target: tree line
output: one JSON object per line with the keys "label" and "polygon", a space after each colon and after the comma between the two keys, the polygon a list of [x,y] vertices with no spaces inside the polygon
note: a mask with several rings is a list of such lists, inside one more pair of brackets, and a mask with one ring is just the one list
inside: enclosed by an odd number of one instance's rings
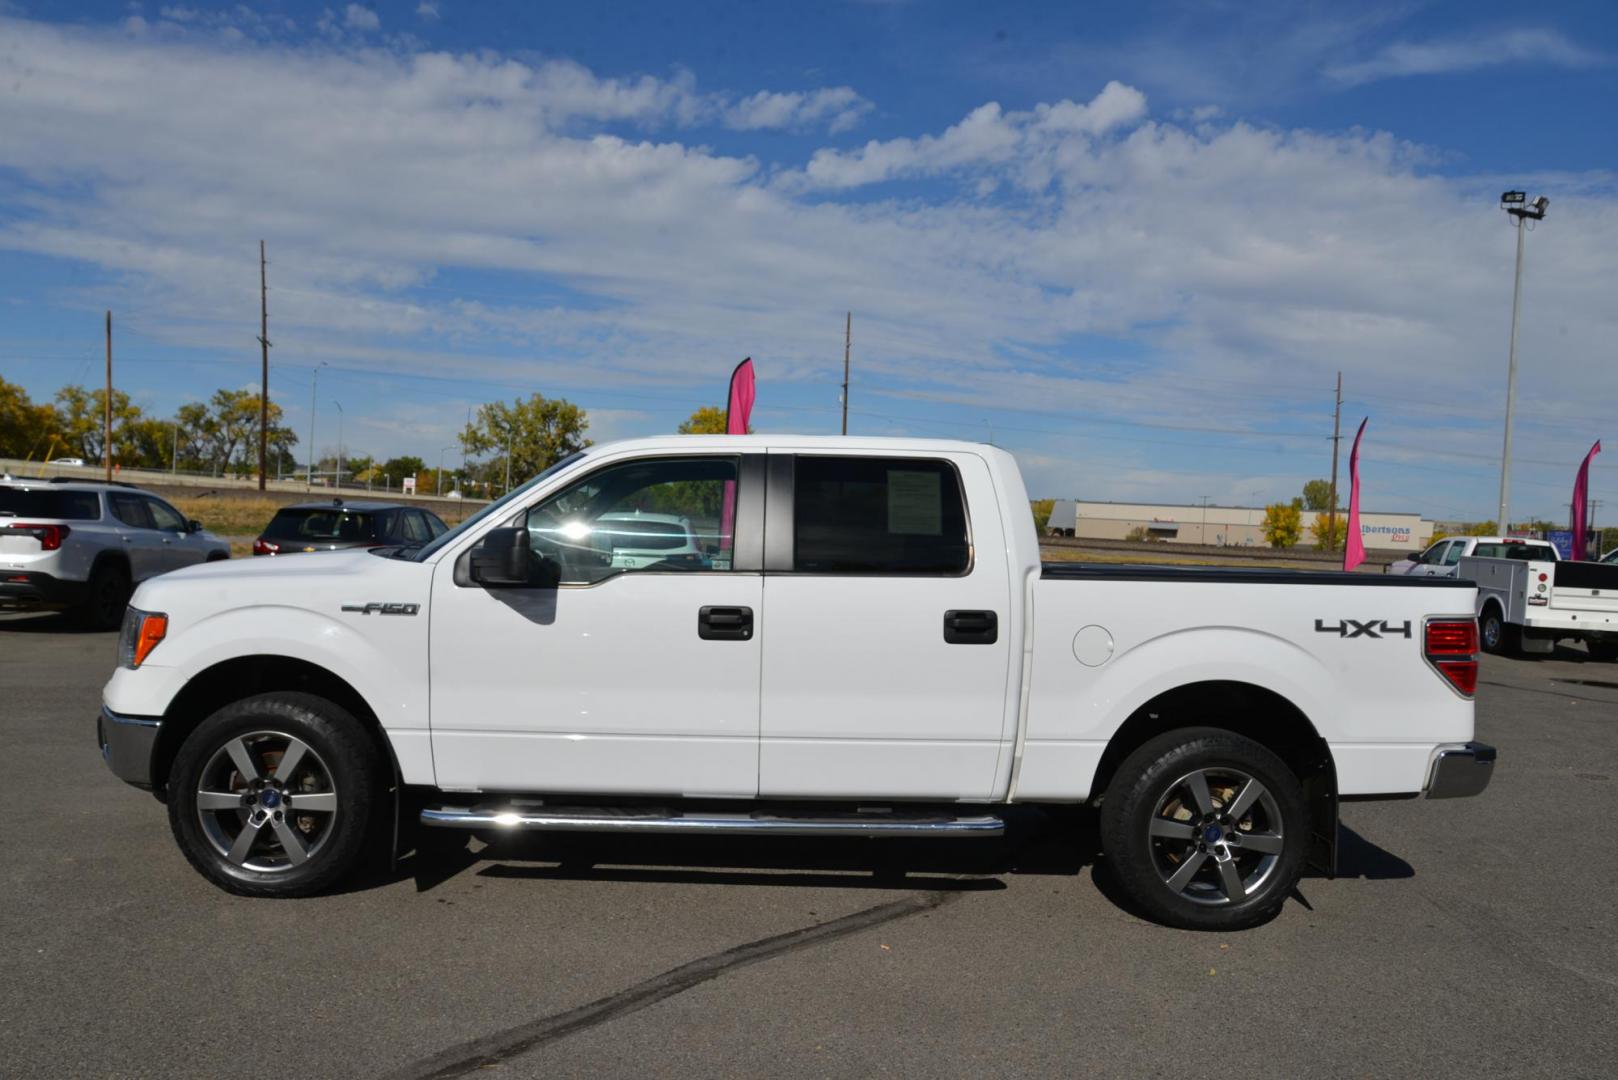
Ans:
{"label": "tree line", "polygon": [[[256,473],[260,398],[255,392],[221,388],[205,401],[185,403],[170,418],[151,414],[130,400],[128,393],[113,390],[110,460],[119,467],[161,469],[176,467],[185,471],[241,474]],[[101,465],[108,455],[105,432],[106,390],[70,384],[59,389],[51,402],[34,402],[23,388],[0,377],[0,456],[41,461],[52,458],[81,458],[86,464]],[[291,451],[298,437],[281,423],[282,409],[272,401],[268,409],[268,471],[292,471],[295,466]]]}

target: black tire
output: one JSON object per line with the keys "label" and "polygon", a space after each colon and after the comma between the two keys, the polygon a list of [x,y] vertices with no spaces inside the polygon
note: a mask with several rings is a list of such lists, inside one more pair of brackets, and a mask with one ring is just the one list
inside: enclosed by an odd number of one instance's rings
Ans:
{"label": "black tire", "polygon": [[[1188,929],[1223,931],[1249,928],[1267,922],[1278,913],[1302,873],[1311,829],[1307,803],[1299,780],[1281,759],[1262,745],[1227,730],[1199,726],[1170,732],[1144,743],[1121,764],[1105,794],[1100,817],[1102,847],[1117,883],[1144,914],[1165,925]],[[1201,775],[1207,804],[1198,810],[1192,777]],[[1218,840],[1205,841],[1211,826],[1221,834]],[[1174,836],[1157,835],[1158,828],[1177,830]],[[1220,812],[1235,807],[1236,822]],[[1244,781],[1257,781],[1257,793],[1248,790]],[[1253,801],[1241,807],[1244,790]]]}
{"label": "black tire", "polygon": [[116,630],[120,628],[132,589],[129,571],[123,564],[113,560],[103,560],[94,566],[83,598],[72,614],[75,624],[82,629],[92,631]]}
{"label": "black tire", "polygon": [[[256,897],[302,897],[323,891],[353,871],[365,858],[379,799],[385,799],[382,764],[369,731],[350,714],[330,701],[310,694],[287,692],[261,695],[226,705],[200,724],[183,742],[168,778],[168,805],[171,829],[186,859],[205,877],[229,892]],[[199,788],[205,784],[217,803],[220,795],[241,795],[240,806],[199,810]],[[287,777],[277,775],[293,750],[291,739],[305,745]],[[237,765],[239,752],[247,753],[258,777],[256,786]],[[254,831],[242,848],[224,846],[251,827]],[[296,858],[282,838],[289,833],[300,851]]]}
{"label": "black tire", "polygon": [[1479,639],[1483,651],[1493,654],[1504,655],[1511,653],[1512,632],[1513,628],[1504,622],[1501,610],[1498,605],[1491,603],[1486,605],[1479,618]]}

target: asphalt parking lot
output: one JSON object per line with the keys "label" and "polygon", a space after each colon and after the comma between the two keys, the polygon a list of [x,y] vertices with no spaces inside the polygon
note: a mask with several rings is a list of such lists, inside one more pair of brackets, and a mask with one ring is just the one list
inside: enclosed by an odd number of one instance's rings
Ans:
{"label": "asphalt parking lot", "polygon": [[1145,923],[1110,900],[1086,814],[1022,820],[1005,841],[894,842],[538,840],[515,849],[436,853],[335,895],[289,903],[238,899],[208,886],[174,849],[162,805],[115,780],[99,762],[92,729],[101,686],[114,663],[115,635],[65,633],[53,617],[0,616],[0,950],[0,1073],[21,1077],[112,1076],[854,1076],[1611,1076],[1618,1026],[1618,859],[1602,816],[1618,797],[1618,669],[1566,649],[1550,660],[1484,659],[1477,736],[1501,748],[1494,784],[1480,799],[1345,806],[1342,877],[1308,879],[1277,921],[1228,936],[1171,931]]}

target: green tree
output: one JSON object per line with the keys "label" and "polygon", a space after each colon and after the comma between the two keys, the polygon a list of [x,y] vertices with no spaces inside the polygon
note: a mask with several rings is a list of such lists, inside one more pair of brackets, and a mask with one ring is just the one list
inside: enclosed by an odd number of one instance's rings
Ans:
{"label": "green tree", "polygon": [[1283,548],[1295,546],[1299,542],[1302,532],[1301,516],[1302,499],[1295,499],[1290,503],[1278,503],[1267,506],[1262,527],[1267,541],[1273,548]]}
{"label": "green tree", "polygon": [[1331,510],[1332,497],[1331,482],[1325,479],[1313,479],[1305,483],[1302,494],[1304,509],[1311,511],[1324,512]]}
{"label": "green tree", "polygon": [[477,462],[469,461],[467,471],[475,478],[503,489],[509,451],[511,481],[515,484],[536,474],[562,458],[590,446],[590,440],[584,436],[589,424],[586,413],[576,405],[563,399],[548,399],[537,392],[525,400],[519,399],[510,404],[495,402],[480,407],[473,423],[465,428],[459,441],[468,458],[484,458]]}
{"label": "green tree", "polygon": [[727,430],[727,421],[725,409],[713,406],[702,406],[693,413],[677,427],[677,434],[725,434]]}
{"label": "green tree", "polygon": [[44,453],[49,435],[57,431],[58,424],[57,410],[47,404],[34,404],[22,387],[0,377],[0,457],[25,458]]}
{"label": "green tree", "polygon": [[404,478],[414,476],[418,478],[418,486],[422,475],[426,468],[425,462],[419,457],[405,455],[390,458],[380,466],[381,472],[396,487],[400,486]]}

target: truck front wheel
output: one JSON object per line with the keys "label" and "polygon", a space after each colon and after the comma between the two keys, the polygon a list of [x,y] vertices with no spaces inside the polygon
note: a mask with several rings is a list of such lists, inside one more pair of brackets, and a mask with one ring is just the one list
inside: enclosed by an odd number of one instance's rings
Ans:
{"label": "truck front wheel", "polygon": [[205,720],[182,744],[170,774],[168,806],[171,828],[182,851],[200,873],[229,892],[260,897],[297,897],[319,892],[349,873],[361,859],[370,830],[373,804],[381,789],[378,755],[367,732],[353,716],[327,700],[303,693],[272,693],[229,704]]}
{"label": "truck front wheel", "polygon": [[1212,728],[1188,728],[1164,734],[1142,745],[1121,764],[1105,795],[1101,813],[1101,839],[1108,863],[1127,895],[1152,919],[1186,929],[1235,930],[1258,925],[1276,916],[1302,872],[1309,831],[1307,806],[1300,781],[1280,758],[1260,744],[1229,731]]}

